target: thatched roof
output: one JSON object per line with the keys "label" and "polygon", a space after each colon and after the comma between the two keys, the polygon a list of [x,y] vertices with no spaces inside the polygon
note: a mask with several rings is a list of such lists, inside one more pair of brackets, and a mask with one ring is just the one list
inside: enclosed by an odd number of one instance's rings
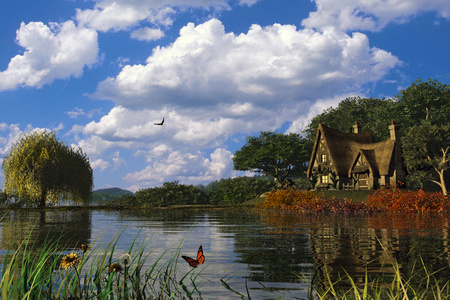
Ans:
{"label": "thatched roof", "polygon": [[332,129],[321,124],[319,124],[313,151],[307,173],[310,177],[312,170],[313,164],[320,141],[320,138],[323,138],[327,147],[330,158],[330,164],[334,166],[336,173],[340,176],[351,176],[351,171],[359,171],[354,169],[358,156],[362,155],[368,163],[371,172],[375,175],[387,175],[389,172],[389,167],[394,149],[395,141],[390,139],[380,142],[375,142],[372,131],[367,131],[360,133],[347,133]]}

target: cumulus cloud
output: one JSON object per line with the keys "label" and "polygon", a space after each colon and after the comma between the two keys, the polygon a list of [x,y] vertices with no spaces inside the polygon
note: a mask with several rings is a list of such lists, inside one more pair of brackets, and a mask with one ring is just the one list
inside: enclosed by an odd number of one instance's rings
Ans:
{"label": "cumulus cloud", "polygon": [[211,154],[209,158],[204,158],[201,152],[190,153],[179,151],[169,151],[157,160],[151,160],[147,167],[139,171],[126,175],[124,179],[133,183],[138,182],[145,186],[152,186],[159,185],[168,179],[194,184],[199,183],[210,182],[218,179],[223,178],[232,173],[232,167],[231,154],[227,149],[218,148]]}
{"label": "cumulus cloud", "polygon": [[81,76],[85,67],[90,66],[97,62],[98,54],[97,33],[93,30],[82,27],[77,27],[72,20],[60,24],[52,23],[48,26],[40,22],[22,23],[17,33],[16,39],[18,44],[25,49],[23,55],[17,55],[11,59],[6,70],[0,73],[0,91],[5,90],[12,90],[22,86],[35,87],[39,88],[46,84],[50,83],[54,80],[67,78],[72,76],[77,77]]}
{"label": "cumulus cloud", "polygon": [[136,39],[140,41],[148,41],[157,40],[164,36],[164,34],[162,30],[158,29],[153,29],[146,27],[145,28],[141,28],[136,30],[131,33],[131,38]]}
{"label": "cumulus cloud", "polygon": [[446,0],[425,1],[409,0],[373,0],[369,1],[365,0],[342,0],[338,1],[332,0],[314,0],[318,9],[310,13],[308,18],[302,21],[302,25],[311,28],[315,28],[323,30],[331,26],[345,31],[352,30],[359,30],[378,31],[382,29],[390,23],[403,23],[417,15],[426,12],[434,12],[441,17],[448,19],[450,18],[450,2]]}
{"label": "cumulus cloud", "polygon": [[354,90],[366,83],[378,80],[400,63],[397,57],[386,51],[370,46],[367,36],[361,33],[355,33],[350,36],[338,30],[330,28],[322,32],[306,29],[297,30],[295,26],[277,24],[263,28],[254,24],[246,34],[237,35],[226,32],[220,20],[213,19],[197,26],[191,23],[181,29],[179,38],[170,46],[155,48],[145,65],[126,65],[115,78],[109,78],[99,84],[95,97],[103,99],[112,99],[119,105],[128,107],[141,108],[173,106],[188,107],[215,105],[222,103],[235,104],[245,99],[251,105],[267,105],[276,101],[282,106],[301,99],[326,98],[350,89]]}
{"label": "cumulus cloud", "polygon": [[230,8],[226,0],[173,0],[153,1],[131,0],[104,0],[98,1],[93,9],[82,10],[78,9],[76,13],[76,18],[81,25],[90,27],[99,31],[117,30],[126,30],[136,25],[140,22],[146,21],[156,25],[169,26],[173,23],[173,18],[179,9],[193,8],[219,11],[226,10]]}

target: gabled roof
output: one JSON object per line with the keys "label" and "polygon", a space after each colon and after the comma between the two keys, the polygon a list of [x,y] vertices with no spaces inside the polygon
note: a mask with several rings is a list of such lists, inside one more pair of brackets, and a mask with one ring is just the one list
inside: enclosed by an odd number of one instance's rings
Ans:
{"label": "gabled roof", "polygon": [[330,163],[334,166],[336,173],[340,176],[349,176],[358,156],[363,155],[368,162],[372,172],[378,175],[387,175],[389,172],[389,166],[396,142],[390,139],[380,142],[376,142],[372,132],[368,131],[360,133],[347,133],[332,129],[321,124],[319,124],[313,151],[308,168],[307,175],[311,175],[313,164],[319,144],[320,138],[324,139],[330,158]]}

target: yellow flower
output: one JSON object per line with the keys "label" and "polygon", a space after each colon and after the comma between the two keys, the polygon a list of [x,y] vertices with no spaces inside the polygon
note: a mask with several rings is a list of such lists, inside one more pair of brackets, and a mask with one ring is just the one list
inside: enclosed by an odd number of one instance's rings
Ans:
{"label": "yellow flower", "polygon": [[62,258],[61,265],[61,267],[66,269],[71,268],[77,266],[81,258],[76,254],[74,253],[70,253]]}
{"label": "yellow flower", "polygon": [[108,272],[115,272],[113,273],[121,272],[122,270],[122,266],[120,264],[114,263],[112,264],[108,267]]}
{"label": "yellow flower", "polygon": [[81,249],[84,255],[84,253],[86,253],[89,248],[89,245],[85,244],[81,244]]}

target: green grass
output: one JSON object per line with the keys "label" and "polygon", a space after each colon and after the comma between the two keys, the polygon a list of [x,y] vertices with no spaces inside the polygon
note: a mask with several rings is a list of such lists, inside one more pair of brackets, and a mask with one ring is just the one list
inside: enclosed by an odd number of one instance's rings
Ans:
{"label": "green grass", "polygon": [[[80,259],[65,269],[61,262],[68,255],[67,251],[62,251],[62,246],[59,239],[53,240],[49,239],[37,249],[33,241],[28,238],[14,254],[9,251],[4,260],[0,285],[0,299],[177,299],[184,298],[189,299],[196,298],[195,294],[198,289],[196,280],[201,281],[201,277],[192,269],[179,280],[176,275],[177,263],[183,242],[171,256],[166,252],[152,259],[153,263],[148,267],[146,262],[150,254],[144,252],[149,243],[144,241],[140,247],[136,247],[137,236],[126,253],[117,257],[115,250],[122,231],[109,243],[105,249],[101,249],[99,245],[94,243],[88,251],[73,249],[72,253]],[[189,280],[189,287],[182,282]],[[115,264],[115,271],[110,267]]]}

